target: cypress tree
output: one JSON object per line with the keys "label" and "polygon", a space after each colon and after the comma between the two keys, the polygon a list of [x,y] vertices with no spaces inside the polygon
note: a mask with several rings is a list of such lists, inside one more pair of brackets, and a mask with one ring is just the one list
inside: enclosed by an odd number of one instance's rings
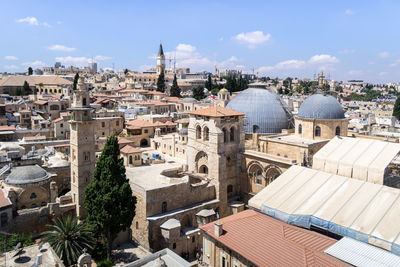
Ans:
{"label": "cypress tree", "polygon": [[165,92],[165,77],[164,72],[161,72],[159,75],[157,82],[157,91],[161,92]]}
{"label": "cypress tree", "polygon": [[393,110],[393,114],[392,115],[398,119],[400,119],[400,98],[399,96],[396,100]]}
{"label": "cypress tree", "polygon": [[77,88],[77,84],[79,79],[79,75],[77,72],[74,77],[73,86],[73,90],[76,90]]}
{"label": "cypress tree", "polygon": [[33,74],[33,70],[30,66],[28,69],[28,75],[32,75]]}
{"label": "cypress tree", "polygon": [[180,92],[181,94],[181,91],[177,83],[177,78],[175,73],[172,85],[170,91],[170,95],[174,97],[181,97]]}
{"label": "cypress tree", "polygon": [[194,98],[198,100],[204,99],[205,98],[204,89],[202,86],[199,86],[192,89],[193,98]]}
{"label": "cypress tree", "polygon": [[107,140],[100,157],[96,165],[92,181],[86,189],[84,205],[88,213],[87,218],[87,222],[99,237],[105,238],[107,250],[107,258],[110,259],[112,242],[117,237],[118,233],[125,230],[130,226],[135,215],[136,197],[132,196],[132,191],[128,180],[126,176],[122,158],[119,158],[120,152],[117,137],[111,135]]}
{"label": "cypress tree", "polygon": [[212,83],[211,74],[209,74],[208,77],[206,84],[205,82],[205,86],[210,92],[212,89]]}

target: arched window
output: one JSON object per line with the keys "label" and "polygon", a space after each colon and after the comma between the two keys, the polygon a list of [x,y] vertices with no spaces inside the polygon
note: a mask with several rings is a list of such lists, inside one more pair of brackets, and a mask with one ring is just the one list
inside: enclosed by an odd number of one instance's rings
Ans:
{"label": "arched window", "polygon": [[335,135],[340,136],[340,128],[341,127],[337,126],[335,131]]}
{"label": "arched window", "polygon": [[277,168],[273,167],[271,168],[269,168],[266,172],[266,185],[267,185],[274,181],[281,173]]}
{"label": "arched window", "polygon": [[232,185],[228,185],[227,189],[227,193],[232,193],[233,191],[233,186]]}
{"label": "arched window", "polygon": [[198,125],[196,128],[196,139],[201,139],[201,127]]}
{"label": "arched window", "polygon": [[249,173],[250,178],[254,179],[254,182],[257,184],[261,185],[262,183],[263,177],[262,173],[262,169],[259,165],[255,164],[250,168]]}
{"label": "arched window", "polygon": [[298,129],[298,133],[301,134],[302,134],[302,124],[299,124]]}
{"label": "arched window", "polygon": [[233,142],[235,141],[235,128],[233,127],[231,127],[230,132],[230,141]]}
{"label": "arched window", "polygon": [[228,142],[228,131],[224,128],[223,128],[224,142],[224,143]]}
{"label": "arched window", "polygon": [[140,228],[139,227],[139,223],[137,222],[136,222],[136,229]]}
{"label": "arched window", "polygon": [[202,165],[201,167],[200,165],[199,172],[200,173],[208,174],[208,167],[206,165]]}
{"label": "arched window", "polygon": [[32,204],[31,207],[32,208],[37,208],[37,205],[36,204]]}
{"label": "arched window", "polygon": [[167,202],[163,201],[165,202],[162,202],[162,213],[165,213],[167,210]]}
{"label": "arched window", "polygon": [[30,198],[31,199],[35,199],[37,197],[35,193],[31,193]]}
{"label": "arched window", "polygon": [[321,136],[321,128],[318,126],[316,126],[315,129],[315,136],[319,136],[317,137]]}
{"label": "arched window", "polygon": [[86,98],[83,98],[83,106],[86,106]]}
{"label": "arched window", "polygon": [[203,129],[203,140],[204,140],[208,141],[209,139],[209,129],[206,125]]}
{"label": "arched window", "polygon": [[133,164],[133,159],[131,154],[129,157],[129,164]]}

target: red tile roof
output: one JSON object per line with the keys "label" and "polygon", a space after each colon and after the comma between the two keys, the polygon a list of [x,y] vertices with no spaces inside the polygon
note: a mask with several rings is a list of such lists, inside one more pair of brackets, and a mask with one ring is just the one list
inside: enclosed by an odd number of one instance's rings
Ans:
{"label": "red tile roof", "polygon": [[126,138],[122,137],[118,137],[118,143],[121,144],[127,144],[135,142],[132,140],[130,140]]}
{"label": "red tile roof", "polygon": [[129,154],[133,153],[137,153],[142,152],[142,150],[129,145],[127,145],[123,147],[120,151],[122,153]]}
{"label": "red tile roof", "polygon": [[48,103],[48,101],[40,100],[38,100],[34,102],[34,104],[43,105]]}
{"label": "red tile roof", "polygon": [[287,224],[269,216],[253,210],[246,210],[224,218],[217,221],[223,223],[224,233],[219,237],[214,236],[214,222],[205,225],[200,227],[205,233],[244,257],[256,265],[261,266],[349,266],[342,262],[324,253],[323,251],[338,241],[318,233]]}
{"label": "red tile roof", "polygon": [[4,189],[0,189],[0,208],[2,208],[7,207],[12,205],[11,201],[6,196],[3,190]]}
{"label": "red tile roof", "polygon": [[174,123],[170,121],[162,122],[158,121],[154,123],[147,121],[138,119],[134,119],[136,120],[133,120],[126,122],[127,128],[139,128],[148,127],[167,126],[176,126],[176,123]]}
{"label": "red tile roof", "polygon": [[195,111],[189,112],[189,114],[194,115],[205,116],[212,117],[216,117],[235,116],[244,116],[245,114],[233,110],[218,106],[210,106],[212,107],[205,108]]}
{"label": "red tile roof", "polygon": [[0,131],[14,131],[15,130],[15,126],[9,126],[3,125],[5,126],[0,126]]}

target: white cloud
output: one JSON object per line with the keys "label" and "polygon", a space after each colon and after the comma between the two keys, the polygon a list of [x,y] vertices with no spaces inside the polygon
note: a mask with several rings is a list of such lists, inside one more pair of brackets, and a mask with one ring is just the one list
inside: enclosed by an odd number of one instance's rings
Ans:
{"label": "white cloud", "polygon": [[5,66],[4,67],[4,68],[10,70],[17,69],[19,68],[15,65],[7,65]]}
{"label": "white cloud", "polygon": [[17,22],[20,23],[29,23],[27,24],[38,26],[39,24],[38,20],[36,19],[38,18],[32,17],[24,17],[26,18],[18,19]]}
{"label": "white cloud", "polygon": [[56,22],[58,25],[62,24],[62,21],[58,21]]}
{"label": "white cloud", "polygon": [[322,55],[317,55],[313,56],[309,59],[309,63],[314,64],[330,64],[337,63],[340,61],[335,57],[330,55],[324,54],[320,54]]}
{"label": "white cloud", "polygon": [[320,70],[334,70],[332,66],[340,61],[337,58],[333,56],[325,54],[315,55],[311,57],[308,61],[295,59],[286,60],[278,63],[273,66],[264,66],[257,69],[258,72],[265,74],[270,72],[274,72],[278,73],[279,71],[296,70],[315,70],[316,66]]}
{"label": "white cloud", "polygon": [[26,23],[30,25],[37,26],[41,25],[39,26],[51,27],[51,25],[46,22],[39,22],[39,20],[35,17],[28,17],[30,16],[23,18],[15,20],[17,21],[15,22],[22,23]]}
{"label": "white cloud", "polygon": [[31,62],[25,62],[21,64],[21,65],[25,67],[40,68],[45,66],[47,65],[43,62],[38,60]]}
{"label": "white cloud", "polygon": [[15,61],[19,59],[15,56],[5,56],[5,60],[10,60]]}
{"label": "white cloud", "polygon": [[198,52],[196,47],[192,45],[188,44],[178,44],[174,51],[165,52],[166,58],[176,58],[176,63],[178,67],[189,67],[196,70],[212,69],[215,62]]}
{"label": "white cloud", "polygon": [[79,67],[83,67],[89,65],[87,64],[93,61],[101,61],[111,59],[111,57],[110,57],[98,55],[93,58],[93,59],[86,57],[74,57],[70,56],[64,57],[56,57],[55,60],[56,62],[60,62],[65,65],[71,65]]}
{"label": "white cloud", "polygon": [[60,62],[65,65],[70,65],[82,67],[88,65],[89,61],[91,61],[91,59],[86,57],[76,57],[69,56],[65,57],[56,57],[55,60],[56,62]]}
{"label": "white cloud", "polygon": [[71,52],[76,50],[76,48],[68,47],[63,45],[59,45],[57,44],[55,45],[54,45],[47,47],[48,50],[57,51]]}
{"label": "white cloud", "polygon": [[353,76],[353,77],[356,76],[360,76],[364,74],[364,72],[360,70],[350,70],[349,72],[348,70],[348,75]]}
{"label": "white cloud", "polygon": [[390,64],[389,66],[391,67],[395,67],[399,65],[400,63],[400,59],[397,59],[397,60]]}
{"label": "white cloud", "polygon": [[107,56],[98,55],[94,57],[94,60],[101,61],[113,59],[111,57]]}
{"label": "white cloud", "polygon": [[346,9],[345,11],[345,15],[349,15],[349,16],[354,14],[355,12],[354,11],[350,9]]}
{"label": "white cloud", "polygon": [[354,49],[343,49],[345,50],[341,50],[337,53],[342,54],[353,54],[357,51]]}
{"label": "white cloud", "polygon": [[386,51],[385,51],[378,53],[378,56],[381,58],[388,58],[390,55],[390,53]]}
{"label": "white cloud", "polygon": [[388,72],[381,72],[380,71],[379,76],[385,76],[389,74]]}
{"label": "white cloud", "polygon": [[242,43],[247,44],[249,48],[255,48],[256,46],[269,40],[271,36],[270,34],[265,34],[261,31],[254,31],[252,32],[240,33],[232,38]]}

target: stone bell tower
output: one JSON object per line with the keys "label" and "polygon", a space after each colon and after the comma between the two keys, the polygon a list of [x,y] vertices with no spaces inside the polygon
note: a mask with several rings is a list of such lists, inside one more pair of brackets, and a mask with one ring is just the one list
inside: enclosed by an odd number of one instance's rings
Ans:
{"label": "stone bell tower", "polygon": [[71,191],[73,200],[76,206],[76,215],[83,219],[86,217],[86,210],[84,207],[84,203],[85,191],[93,176],[95,165],[95,124],[91,114],[90,99],[89,92],[82,77],[78,82],[77,89],[73,93],[73,100],[72,107],[69,109],[72,113],[70,124],[70,135],[71,157]]}
{"label": "stone bell tower", "polygon": [[164,74],[165,70],[165,56],[163,50],[162,44],[160,43],[159,51],[158,52],[156,62],[156,72],[158,75],[163,72]]}
{"label": "stone bell tower", "polygon": [[188,129],[187,160],[189,172],[202,175],[215,185],[216,191],[216,196],[220,201],[220,208],[219,212],[220,216],[226,216],[228,204],[232,198],[239,195],[240,184],[239,179],[241,159],[240,154],[244,149],[243,113],[238,112],[219,106],[211,106],[211,107],[189,112],[190,118]]}

